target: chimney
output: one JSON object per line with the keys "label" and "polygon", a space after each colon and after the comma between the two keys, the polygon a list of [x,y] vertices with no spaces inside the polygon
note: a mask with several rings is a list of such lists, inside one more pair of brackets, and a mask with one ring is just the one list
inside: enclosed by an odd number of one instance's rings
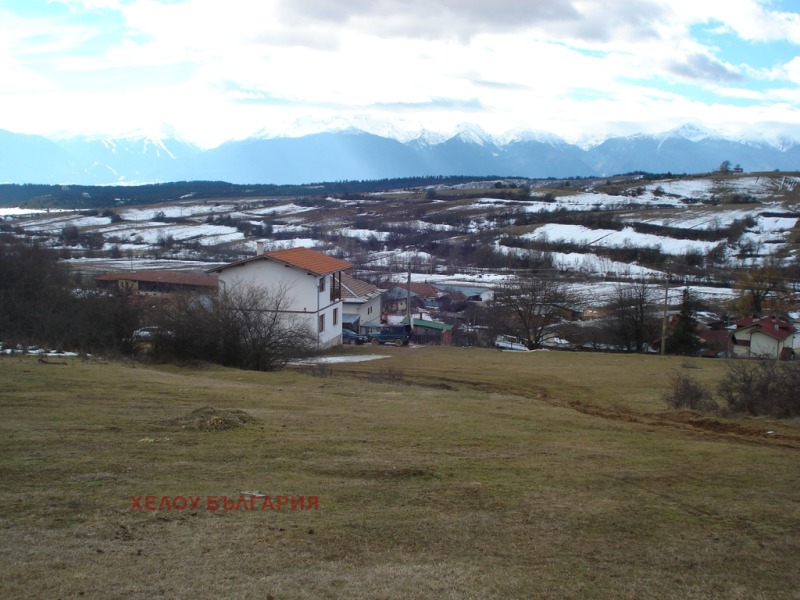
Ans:
{"label": "chimney", "polygon": [[258,256],[260,256],[264,254],[264,242],[262,241],[257,241],[257,245],[256,254]]}

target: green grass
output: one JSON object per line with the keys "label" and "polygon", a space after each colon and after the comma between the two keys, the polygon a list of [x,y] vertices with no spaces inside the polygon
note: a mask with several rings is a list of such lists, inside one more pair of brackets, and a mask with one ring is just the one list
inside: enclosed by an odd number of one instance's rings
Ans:
{"label": "green grass", "polygon": [[[299,368],[276,373],[70,361],[65,366],[3,356],[0,435],[0,597],[193,598],[796,598],[800,593],[796,562],[800,551],[800,425],[795,421],[708,418],[666,411],[660,398],[672,370],[693,367],[690,374],[710,384],[723,374],[723,362],[650,357],[547,352],[511,353],[474,349],[380,347],[390,360],[332,365],[312,375]],[[319,511],[208,511],[204,506],[207,495],[239,496],[242,491],[319,497]],[[177,422],[201,406],[243,410],[258,420],[237,429],[199,431]],[[131,496],[202,496],[198,511],[131,511]]]}

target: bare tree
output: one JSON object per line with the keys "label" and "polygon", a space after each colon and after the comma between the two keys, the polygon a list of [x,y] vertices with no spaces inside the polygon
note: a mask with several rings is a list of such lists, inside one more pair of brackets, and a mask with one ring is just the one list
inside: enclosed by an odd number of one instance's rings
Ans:
{"label": "bare tree", "polygon": [[582,299],[565,282],[551,279],[541,279],[531,275],[519,277],[496,292],[495,303],[507,325],[509,332],[527,340],[530,349],[540,348],[548,333],[554,325],[562,321],[566,315],[575,309]]}
{"label": "bare tree", "polygon": [[769,256],[762,265],[737,271],[734,287],[739,293],[735,303],[737,310],[740,314],[760,314],[765,310],[770,310],[774,312],[781,312],[785,309],[788,291],[786,284],[786,270],[782,267],[780,258],[776,256]]}
{"label": "bare tree", "polygon": [[617,284],[610,297],[607,307],[610,313],[608,324],[608,334],[617,346],[629,352],[643,352],[646,348],[647,343],[655,337],[657,330],[656,300],[657,290],[650,284],[642,281],[629,284]]}
{"label": "bare tree", "polygon": [[241,285],[230,288],[218,296],[192,298],[177,312],[172,325],[175,352],[180,356],[203,359],[245,369],[265,371],[279,369],[295,358],[309,354],[314,348],[316,339],[309,322],[298,315],[287,310],[289,288],[282,286],[272,288],[250,285]]}

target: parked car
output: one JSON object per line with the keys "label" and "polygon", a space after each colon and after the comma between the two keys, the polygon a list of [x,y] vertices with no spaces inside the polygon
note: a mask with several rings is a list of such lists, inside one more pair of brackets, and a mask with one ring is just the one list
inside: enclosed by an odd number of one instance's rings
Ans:
{"label": "parked car", "polygon": [[347,329],[342,329],[342,336],[343,344],[354,344],[361,345],[366,343],[369,341],[367,336],[365,335],[358,334],[351,330]]}
{"label": "parked car", "polygon": [[392,343],[397,346],[408,345],[410,340],[410,330],[405,326],[389,326],[382,329],[381,331],[368,334],[369,341],[374,345]]}
{"label": "parked car", "polygon": [[529,347],[524,339],[515,336],[505,335],[499,335],[495,341],[495,347],[502,350],[519,351],[529,351]]}
{"label": "parked car", "polygon": [[162,337],[171,337],[175,334],[171,331],[164,330],[157,326],[147,326],[133,332],[133,341],[153,341]]}

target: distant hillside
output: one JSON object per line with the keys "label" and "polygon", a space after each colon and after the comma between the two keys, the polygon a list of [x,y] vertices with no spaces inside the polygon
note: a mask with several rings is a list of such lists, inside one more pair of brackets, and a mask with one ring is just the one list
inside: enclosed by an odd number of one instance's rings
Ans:
{"label": "distant hillside", "polygon": [[189,199],[234,199],[241,198],[322,196],[330,194],[349,195],[396,189],[441,185],[454,185],[483,180],[495,180],[497,176],[482,178],[478,177],[440,176],[358,181],[323,182],[310,185],[240,185],[219,181],[185,181],[145,185],[109,186],[27,184],[0,184],[0,206],[17,206],[27,208],[47,208],[80,209],[152,204]]}

